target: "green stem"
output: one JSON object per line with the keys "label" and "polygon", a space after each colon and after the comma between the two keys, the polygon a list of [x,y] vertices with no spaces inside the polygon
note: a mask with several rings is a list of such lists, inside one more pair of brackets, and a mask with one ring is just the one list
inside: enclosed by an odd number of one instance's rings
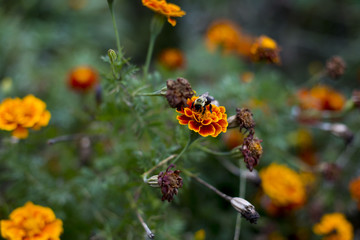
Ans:
{"label": "green stem", "polygon": [[147,180],[147,176],[153,172],[154,170],[163,165],[175,157],[177,155],[170,155],[169,157],[163,160],[149,170],[142,174],[143,181],[146,182]]}
{"label": "green stem", "polygon": [[199,138],[199,134],[193,131],[190,131],[190,134],[189,139],[187,143],[183,149],[172,162],[172,164],[176,164],[174,163],[187,151],[191,144]]}
{"label": "green stem", "polygon": [[147,54],[146,60],[144,68],[144,79],[146,79],[148,75],[148,72],[152,55],[154,46],[155,45],[155,41],[157,36],[157,34],[151,33],[149,45],[148,49]]}
{"label": "green stem", "polygon": [[119,54],[121,57],[121,48],[119,34],[117,28],[113,6],[113,1],[108,1],[108,4],[112,19],[114,30],[116,38],[116,42]]}
{"label": "green stem", "polygon": [[231,156],[236,154],[236,152],[231,152],[233,151],[227,152],[221,152],[215,151],[199,145],[200,146],[195,146],[199,149],[207,153],[220,156]]}
{"label": "green stem", "polygon": [[[239,197],[245,199],[246,185],[246,179],[244,174],[240,174],[239,181],[240,179],[239,188]],[[242,214],[238,213],[236,221],[235,231],[234,236],[234,240],[238,240],[240,236],[241,230],[241,224],[242,220],[241,215]],[[241,170],[244,170],[242,159],[239,160],[239,165]]]}

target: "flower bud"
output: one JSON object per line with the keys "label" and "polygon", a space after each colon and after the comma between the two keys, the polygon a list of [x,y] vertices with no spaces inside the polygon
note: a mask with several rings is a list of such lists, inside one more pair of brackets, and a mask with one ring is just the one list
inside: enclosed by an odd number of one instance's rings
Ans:
{"label": "flower bud", "polygon": [[108,56],[110,60],[111,64],[112,64],[116,61],[117,57],[117,56],[116,52],[112,49],[109,49],[108,52]]}
{"label": "flower bud", "polygon": [[146,180],[146,182],[150,187],[159,188],[160,186],[158,180],[158,175],[153,175],[153,176]]}
{"label": "flower bud", "polygon": [[256,211],[254,206],[246,200],[242,198],[236,197],[235,197],[230,200],[231,204],[242,216],[243,217],[251,223],[256,223],[257,220],[260,216]]}

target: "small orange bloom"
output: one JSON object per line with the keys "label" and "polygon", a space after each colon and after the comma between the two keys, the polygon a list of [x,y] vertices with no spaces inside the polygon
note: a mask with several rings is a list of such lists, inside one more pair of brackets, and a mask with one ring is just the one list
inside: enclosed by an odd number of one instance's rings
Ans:
{"label": "small orange bloom", "polygon": [[41,206],[39,205],[35,205],[31,202],[27,202],[24,206],[16,209],[10,214],[9,220],[1,220],[0,224],[1,226],[1,236],[8,240],[60,240],[60,236],[63,231],[62,222],[60,219],[57,219],[54,213],[50,208]]}
{"label": "small orange bloom", "polygon": [[354,238],[354,230],[352,225],[346,218],[344,214],[337,212],[335,213],[327,214],[323,215],[319,223],[315,224],[313,227],[313,232],[318,235],[323,235],[323,240],[353,240]]}
{"label": "small orange bloom", "polygon": [[28,128],[31,128],[35,130],[39,130],[42,126],[47,126],[51,116],[50,112],[46,110],[46,104],[41,100],[37,98],[32,95],[28,95],[22,99],[17,98],[13,99],[9,98],[5,99],[0,105],[0,129],[8,131],[12,131],[13,136],[19,139],[23,139],[28,137]]}
{"label": "small orange bloom", "polygon": [[353,199],[355,199],[358,203],[358,207],[360,210],[360,176],[350,182],[349,187],[350,193]]}
{"label": "small orange bloom", "polygon": [[342,110],[342,109],[345,104],[345,97],[341,94],[335,90],[328,86],[324,85],[316,86],[309,90],[307,89],[300,89],[297,93],[300,105],[300,108],[305,109],[303,110],[309,109],[313,109],[321,111],[323,110],[338,111]]}
{"label": "small orange bloom", "polygon": [[224,53],[236,52],[238,49],[239,40],[241,37],[241,33],[239,27],[232,22],[228,20],[220,20],[213,23],[208,29],[206,35],[206,44],[210,51],[213,51],[220,47]]}
{"label": "small orange bloom", "polygon": [[244,138],[245,138],[244,134],[239,131],[238,129],[230,129],[227,133],[223,135],[223,138],[222,138],[225,145],[228,149],[232,149],[241,145],[244,143]]}
{"label": "small orange bloom", "polygon": [[202,136],[205,137],[209,136],[216,137],[222,132],[226,133],[228,124],[227,119],[227,115],[225,112],[225,107],[222,106],[218,107],[212,104],[212,113],[210,110],[209,105],[207,105],[204,114],[202,110],[197,111],[193,108],[191,108],[192,104],[198,97],[195,96],[187,100],[187,106],[190,106],[176,111],[181,114],[176,117],[181,125],[188,125],[188,128],[198,133]]}
{"label": "small orange bloom", "polygon": [[184,16],[187,12],[182,11],[180,7],[176,5],[171,3],[167,3],[166,0],[142,0],[142,4],[155,12],[156,12],[166,17],[167,17],[167,21],[173,26],[177,25],[176,24],[176,20],[172,18],[174,17],[180,17]]}
{"label": "small orange bloom", "polygon": [[178,68],[183,68],[185,64],[185,58],[183,53],[181,50],[174,48],[167,48],[169,49],[165,49],[160,53],[159,58],[159,63],[165,67],[171,70],[180,69]]}
{"label": "small orange bloom", "polygon": [[97,83],[98,79],[98,75],[96,71],[92,68],[87,66],[78,66],[70,72],[68,79],[68,82],[69,86],[75,90],[82,91],[86,91],[93,88],[93,86]]}
{"label": "small orange bloom", "polygon": [[264,35],[263,35],[259,37],[258,37],[252,45],[251,48],[250,52],[251,54],[252,60],[256,62],[261,61],[266,61],[266,62],[279,64],[280,62],[279,49],[276,42],[272,39]]}

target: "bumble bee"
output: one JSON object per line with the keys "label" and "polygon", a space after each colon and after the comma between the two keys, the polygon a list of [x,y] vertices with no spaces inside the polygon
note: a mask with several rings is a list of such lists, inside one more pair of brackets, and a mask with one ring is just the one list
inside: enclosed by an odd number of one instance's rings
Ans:
{"label": "bumble bee", "polygon": [[206,106],[209,105],[209,109],[212,114],[212,107],[211,102],[216,99],[212,98],[214,97],[208,95],[208,92],[206,92],[198,97],[192,104],[191,108],[195,108],[196,111],[202,111],[202,114],[204,114],[206,110]]}

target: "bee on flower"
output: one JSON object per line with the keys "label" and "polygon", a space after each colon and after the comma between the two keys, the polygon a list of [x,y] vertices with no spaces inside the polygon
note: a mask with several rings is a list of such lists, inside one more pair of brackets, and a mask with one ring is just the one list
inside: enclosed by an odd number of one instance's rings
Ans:
{"label": "bee on flower", "polygon": [[22,99],[18,98],[8,98],[3,100],[0,105],[0,129],[3,130],[12,132],[12,136],[19,139],[23,139],[27,138],[29,133],[28,129],[38,130],[42,127],[47,126],[50,120],[51,116],[50,112],[46,108],[46,104],[41,100],[32,95],[28,95]]}
{"label": "bee on flower", "polygon": [[21,239],[25,240],[38,240],[42,239],[51,240],[60,240],[60,236],[63,231],[63,224],[61,219],[57,219],[52,209],[38,205],[36,205],[31,202],[27,202],[25,205],[14,210],[10,215],[8,220],[1,220],[0,224],[1,226],[1,235],[4,239],[9,240],[17,240]]}
{"label": "bee on flower", "polygon": [[213,98],[207,94],[199,96],[193,96],[190,100],[190,97],[187,101],[187,105],[188,106],[176,111],[181,114],[177,116],[177,119],[181,125],[188,125],[189,129],[198,133],[202,136],[205,137],[209,136],[216,137],[222,132],[226,133],[228,124],[227,120],[227,116],[225,107],[221,106],[219,107],[211,103]]}

